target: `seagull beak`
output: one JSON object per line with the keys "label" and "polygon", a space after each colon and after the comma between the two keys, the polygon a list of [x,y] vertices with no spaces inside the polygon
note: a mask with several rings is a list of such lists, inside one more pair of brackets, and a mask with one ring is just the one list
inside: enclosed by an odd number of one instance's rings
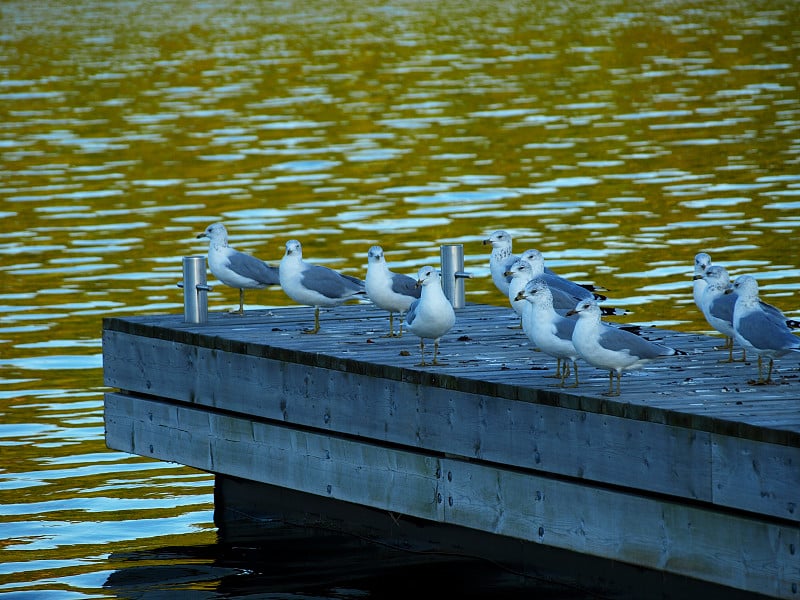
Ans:
{"label": "seagull beak", "polygon": [[575,310],[576,309],[571,309],[564,315],[566,316],[570,316],[578,314],[579,311]]}
{"label": "seagull beak", "polygon": [[699,275],[694,275],[692,279],[695,280],[703,279],[704,277],[703,275],[697,274]]}
{"label": "seagull beak", "polygon": [[424,282],[420,279],[416,281],[415,287],[421,287],[423,283]]}
{"label": "seagull beak", "polygon": [[204,232],[199,234],[195,237],[199,239],[200,238],[208,237],[206,233]]}
{"label": "seagull beak", "polygon": [[732,288],[727,288],[724,290],[724,294],[727,294],[734,293],[735,290]]}
{"label": "seagull beak", "polygon": [[514,274],[510,271],[505,271],[504,274],[504,276],[511,276]]}
{"label": "seagull beak", "polygon": [[482,242],[483,245],[487,245],[491,244],[491,240],[487,239],[484,239]]}
{"label": "seagull beak", "polygon": [[515,298],[515,301],[519,301],[523,299],[527,298],[527,297],[524,291],[519,291]]}

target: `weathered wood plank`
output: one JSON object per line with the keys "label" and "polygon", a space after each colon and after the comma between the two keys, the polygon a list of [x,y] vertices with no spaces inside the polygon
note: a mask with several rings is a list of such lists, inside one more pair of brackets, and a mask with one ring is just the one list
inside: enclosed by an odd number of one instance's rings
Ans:
{"label": "weathered wood plank", "polygon": [[437,500],[441,469],[437,458],[416,453],[408,453],[324,434],[316,433],[129,395],[108,393],[105,400],[106,438],[109,447],[122,451],[179,463],[210,472],[216,472],[381,509],[399,511],[405,514],[434,521],[442,521],[442,503]]}
{"label": "weathered wood plank", "polygon": [[797,452],[786,446],[759,443],[726,436],[713,436],[711,461],[713,483],[711,492],[715,502],[725,506],[738,506],[744,502],[754,511],[761,514],[779,516],[797,521],[800,514],[800,465]]}
{"label": "weathered wood plank", "polygon": [[314,431],[304,430],[185,405],[111,392],[106,397],[107,441],[112,448],[185,464],[198,468],[408,515],[612,559],[782,598],[796,598],[800,567],[796,552],[800,545],[800,529],[794,524],[741,514],[720,513],[699,505],[561,478],[552,478],[533,470],[509,470],[492,463],[429,455]]}

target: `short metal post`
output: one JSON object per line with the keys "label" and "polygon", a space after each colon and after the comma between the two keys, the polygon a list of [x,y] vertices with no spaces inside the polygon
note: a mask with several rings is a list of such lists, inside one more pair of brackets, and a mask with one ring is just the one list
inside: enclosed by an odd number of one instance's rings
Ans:
{"label": "short metal post", "polygon": [[471,278],[471,274],[464,272],[464,253],[462,244],[441,245],[441,262],[442,284],[445,295],[456,309],[465,307],[465,286],[464,279]]}
{"label": "short metal post", "polygon": [[184,289],[184,315],[186,323],[205,323],[208,319],[208,291],[214,289],[206,284],[206,267],[205,256],[183,257],[183,283],[178,285]]}

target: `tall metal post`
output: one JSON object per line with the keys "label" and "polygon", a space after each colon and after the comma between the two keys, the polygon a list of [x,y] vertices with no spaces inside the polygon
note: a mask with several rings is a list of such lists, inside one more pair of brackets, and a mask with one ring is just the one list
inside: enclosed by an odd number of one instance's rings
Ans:
{"label": "tall metal post", "polygon": [[465,306],[465,286],[464,279],[471,278],[471,274],[464,272],[464,253],[462,244],[450,244],[441,246],[441,262],[442,284],[445,295],[456,310]]}
{"label": "tall metal post", "polygon": [[183,283],[178,285],[184,289],[184,317],[186,323],[205,323],[208,319],[208,293],[212,288],[206,284],[206,267],[205,256],[189,256],[183,258]]}

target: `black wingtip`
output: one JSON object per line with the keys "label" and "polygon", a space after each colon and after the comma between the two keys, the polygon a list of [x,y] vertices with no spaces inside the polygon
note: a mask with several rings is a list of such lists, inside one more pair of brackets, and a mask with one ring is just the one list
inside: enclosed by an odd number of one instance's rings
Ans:
{"label": "black wingtip", "polygon": [[628,310],[611,307],[606,307],[600,306],[601,314],[605,316],[621,316],[625,315],[630,314]]}
{"label": "black wingtip", "polygon": [[642,331],[641,326],[637,325],[622,325],[617,328],[627,331],[636,335],[641,335]]}

